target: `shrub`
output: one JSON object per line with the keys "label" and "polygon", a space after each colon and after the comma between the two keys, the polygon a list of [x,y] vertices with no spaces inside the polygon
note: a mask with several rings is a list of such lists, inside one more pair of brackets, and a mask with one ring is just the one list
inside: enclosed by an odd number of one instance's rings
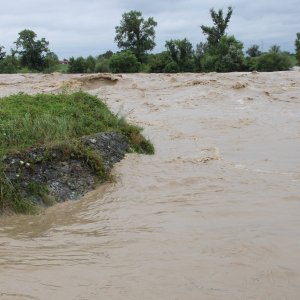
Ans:
{"label": "shrub", "polygon": [[165,67],[172,61],[170,57],[169,56],[168,52],[165,51],[157,54],[155,54],[149,55],[148,62],[149,67],[149,71],[155,73],[160,73],[164,72]]}
{"label": "shrub", "polygon": [[296,56],[295,54],[297,62],[300,67],[300,32],[299,32],[297,33],[296,34],[295,46]]}
{"label": "shrub", "polygon": [[242,49],[243,49],[243,45],[240,41],[236,40],[234,36],[223,36],[218,44],[215,49],[214,53],[209,53],[205,54],[202,60],[202,70],[207,71],[226,72],[241,71],[244,67],[244,57]]}
{"label": "shrub", "polygon": [[258,57],[247,57],[244,62],[245,68],[248,71],[252,71],[257,70],[257,65]]}
{"label": "shrub", "polygon": [[99,60],[96,63],[95,67],[95,71],[96,73],[100,73],[111,72],[109,65],[110,61],[109,59],[103,58]]}
{"label": "shrub", "polygon": [[77,58],[71,57],[69,60],[69,67],[68,71],[71,73],[84,73],[86,72],[86,68],[85,59],[83,57],[79,57]]}
{"label": "shrub", "polygon": [[179,39],[166,41],[165,47],[167,48],[167,51],[172,61],[176,62],[176,63],[179,67],[179,71],[186,72],[193,71],[194,67],[193,55],[194,53],[192,45],[186,38],[181,40]]}
{"label": "shrub", "polygon": [[17,59],[13,56],[7,56],[1,60],[0,63],[0,73],[7,74],[17,73],[19,68],[19,63]]}
{"label": "shrub", "polygon": [[110,60],[109,66],[112,72],[117,73],[133,73],[138,72],[140,68],[140,64],[137,59],[135,55],[129,50],[128,50],[113,55]]}
{"label": "shrub", "polygon": [[257,63],[257,70],[260,71],[268,72],[277,71],[289,70],[292,66],[290,59],[288,55],[281,52],[275,52],[274,51],[264,54],[258,58]]}
{"label": "shrub", "polygon": [[202,59],[201,62],[201,70],[203,70],[205,72],[211,72],[216,71],[215,69],[215,65],[218,59],[219,58],[215,55],[205,54]]}
{"label": "shrub", "polygon": [[171,61],[173,62],[168,63],[164,69],[164,72],[167,73],[176,73],[180,71],[180,69],[178,65],[175,61]]}

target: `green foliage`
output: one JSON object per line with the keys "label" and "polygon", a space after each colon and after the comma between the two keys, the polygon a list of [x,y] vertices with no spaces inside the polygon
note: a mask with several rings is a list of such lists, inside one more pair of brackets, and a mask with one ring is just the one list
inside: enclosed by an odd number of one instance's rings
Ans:
{"label": "green foliage", "polygon": [[2,46],[0,46],[0,62],[3,58],[4,60],[4,58],[6,54],[5,50],[4,52],[4,47]]}
{"label": "green foliage", "polygon": [[69,60],[69,70],[68,68],[69,73],[86,73],[86,64],[85,59],[81,56],[77,58],[71,57]]}
{"label": "green foliage", "polygon": [[89,57],[85,58],[81,56],[76,58],[72,57],[69,59],[69,63],[68,72],[71,73],[83,73],[104,72],[110,72],[110,68],[109,66],[111,51],[108,51],[108,52],[102,55],[100,55],[96,58],[92,56],[87,56]]}
{"label": "green foliage", "polygon": [[8,213],[12,213],[12,212],[16,213],[25,214],[35,214],[39,212],[39,208],[33,203],[29,201],[23,201],[20,191],[18,186],[14,185],[6,178],[4,173],[2,169],[0,169],[0,214],[4,212]]}
{"label": "green foliage", "polygon": [[[193,57],[194,52],[193,49],[192,45],[186,38],[182,40],[176,39],[178,40],[172,40],[166,41],[165,47],[167,48],[167,51],[172,61],[175,62],[178,67],[178,70],[184,72],[190,72],[194,70]],[[166,69],[171,70],[170,65],[175,68],[175,64],[170,63],[166,66]]]}
{"label": "green foliage", "polygon": [[167,73],[176,73],[180,71],[180,67],[179,66],[175,61],[172,61],[166,65],[164,69],[164,72]]}
{"label": "green foliage", "polygon": [[228,10],[225,18],[221,9],[216,12],[213,8],[210,12],[214,26],[211,27],[202,25],[201,28],[204,34],[207,35],[207,42],[203,43],[198,46],[196,59],[200,60],[200,65],[199,69],[208,72],[212,71],[221,72],[241,71],[244,67],[244,63],[243,44],[233,36],[226,36],[226,30],[233,12],[232,8],[228,6]]}
{"label": "green foliage", "polygon": [[95,71],[96,73],[100,73],[111,72],[109,65],[110,61],[110,60],[106,58],[103,58],[99,59],[96,63],[95,67]]}
{"label": "green foliage", "polygon": [[[122,133],[127,137],[133,151],[140,153],[154,153],[153,145],[141,134],[142,129],[136,126],[128,124],[124,119],[117,116],[110,112],[106,105],[97,98],[88,94],[81,92],[70,94],[63,94],[55,95],[39,94],[34,96],[21,93],[0,99],[0,213],[4,211],[13,211],[19,213],[31,213],[38,212],[37,208],[33,203],[23,200],[18,187],[7,180],[3,172],[4,168],[2,158],[6,155],[33,147],[43,146],[50,150],[59,147],[64,150],[64,153],[75,153],[76,157],[86,160],[99,176],[106,176],[101,159],[94,151],[84,147],[77,139],[82,136],[105,131],[116,131]],[[44,188],[33,183],[29,187],[32,193],[38,194],[45,201],[49,204],[52,200],[47,196],[47,192]]]}
{"label": "green foliage", "polygon": [[270,53],[277,53],[282,52],[280,50],[280,46],[278,45],[272,45],[269,50]]}
{"label": "green foliage", "polygon": [[106,51],[105,53],[101,54],[97,57],[98,60],[105,59],[110,59],[111,57],[114,53],[110,50]]}
{"label": "green foliage", "polygon": [[257,57],[261,55],[263,53],[259,50],[259,46],[257,45],[252,45],[252,46],[248,48],[246,52],[249,55],[247,56],[254,58],[252,57]]}
{"label": "green foliage", "polygon": [[257,70],[257,66],[258,58],[260,57],[246,57],[244,61],[245,67],[245,69],[249,71],[253,71]]}
{"label": "green foliage", "polygon": [[49,52],[49,42],[43,38],[40,40],[36,40],[37,34],[30,29],[25,29],[19,33],[19,37],[15,43],[17,48],[16,51],[20,58],[20,62],[22,67],[27,67],[32,70],[43,71],[46,67],[46,59],[45,61],[46,56]]}
{"label": "green foliage", "polygon": [[225,18],[224,19],[223,12],[220,8],[217,12],[213,9],[210,10],[210,14],[214,25],[210,27],[202,25],[201,28],[204,35],[207,35],[207,41],[210,54],[213,54],[217,46],[221,39],[225,34],[227,28],[233,11],[232,7],[228,7],[228,10]]}
{"label": "green foliage", "polygon": [[141,65],[138,61],[136,57],[131,51],[127,50],[113,55],[110,60],[109,66],[112,72],[117,73],[134,73],[139,71]]}
{"label": "green foliage", "polygon": [[95,69],[96,61],[96,59],[92,56],[91,55],[89,56],[85,59],[85,72],[88,73],[93,73]]}
{"label": "green foliage", "polygon": [[204,57],[207,52],[208,54],[208,44],[206,43],[200,42],[200,43],[196,45],[196,49],[194,53],[194,67],[195,71],[202,71],[202,69],[201,62]]}
{"label": "green foliage", "polygon": [[201,70],[205,72],[215,72],[216,70],[216,65],[218,60],[218,56],[216,55],[210,55],[209,53],[205,53],[201,61]]}
{"label": "green foliage", "polygon": [[296,57],[298,65],[299,67],[300,65],[300,33],[299,31],[296,35],[295,46],[296,53]]}
{"label": "green foliage", "polygon": [[7,74],[17,73],[19,69],[19,62],[15,56],[11,55],[7,55],[6,57],[0,60],[0,73]]}
{"label": "green foliage", "polygon": [[288,55],[284,53],[280,52],[277,52],[271,51],[258,57],[257,62],[257,70],[260,71],[268,72],[277,71],[289,70],[292,66],[291,61]]}
{"label": "green foliage", "polygon": [[243,45],[240,41],[236,40],[234,36],[223,36],[219,42],[215,49],[214,54],[210,54],[208,53],[204,55],[202,63],[202,70],[207,71],[226,72],[241,71],[244,67],[244,57],[242,49],[243,49]]}
{"label": "green foliage", "polygon": [[59,70],[59,61],[58,57],[55,53],[51,52],[50,52],[46,55],[45,60],[45,67],[44,71],[45,73],[49,73],[54,72]]}
{"label": "green foliage", "polygon": [[297,61],[296,54],[288,54],[289,58],[291,62],[292,67],[297,66],[298,62]]}
{"label": "green foliage", "polygon": [[58,64],[56,68],[56,71],[59,72],[64,73],[68,73],[69,71],[69,65],[67,64]]}
{"label": "green foliage", "polygon": [[166,51],[156,54],[150,54],[148,58],[149,72],[154,73],[161,73],[165,72],[165,69],[168,64],[172,62],[172,60],[170,57],[169,53]]}
{"label": "green foliage", "polygon": [[103,131],[118,130],[127,126],[126,122],[117,118],[115,115],[110,112],[106,105],[95,97],[82,92],[71,94],[65,94],[53,95],[39,94],[35,96],[20,94],[3,98],[0,99],[0,136],[1,140],[0,151],[0,157],[11,151],[19,150],[44,144],[48,144],[54,141],[66,140]]}
{"label": "green foliage", "polygon": [[146,52],[153,49],[156,45],[154,41],[155,39],[155,26],[157,26],[157,22],[151,17],[146,20],[142,17],[142,13],[138,11],[130,11],[122,15],[122,19],[119,26],[115,27],[116,32],[115,41],[120,49],[130,50],[134,53],[137,58],[139,62],[144,62]]}

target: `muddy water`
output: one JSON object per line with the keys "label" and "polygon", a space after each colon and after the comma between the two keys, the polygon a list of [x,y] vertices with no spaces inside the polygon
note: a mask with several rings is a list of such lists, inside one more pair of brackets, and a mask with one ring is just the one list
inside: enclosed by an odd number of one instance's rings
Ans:
{"label": "muddy water", "polygon": [[[252,74],[124,75],[115,85],[93,84],[92,94],[100,95],[115,112],[125,116],[128,120],[145,128],[145,133],[155,144],[156,152],[154,156],[129,155],[115,167],[116,182],[101,187],[78,202],[67,202],[48,209],[42,216],[5,217],[0,220],[0,299],[299,299],[300,293],[300,109],[300,71]],[[0,92],[6,94],[21,90],[29,92],[57,90],[58,84],[75,78],[65,75],[28,75],[21,77],[1,77]]]}

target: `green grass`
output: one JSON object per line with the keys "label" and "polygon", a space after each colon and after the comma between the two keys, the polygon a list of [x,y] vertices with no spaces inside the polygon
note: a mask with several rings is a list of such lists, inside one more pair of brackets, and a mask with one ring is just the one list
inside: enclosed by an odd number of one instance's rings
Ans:
{"label": "green grass", "polygon": [[57,72],[67,73],[69,68],[69,65],[65,64],[59,64],[57,67]]}
{"label": "green grass", "polygon": [[[72,145],[76,145],[76,149],[72,151],[84,156],[99,174],[99,176],[106,176],[104,173],[96,154],[89,150],[80,148],[76,143],[76,139],[82,136],[105,131],[116,131],[121,133],[127,137],[133,152],[150,154],[154,153],[154,147],[141,133],[142,129],[136,126],[128,124],[125,120],[112,113],[105,104],[95,97],[83,92],[78,92],[70,94],[64,93],[56,95],[40,94],[32,96],[22,93],[4,98],[0,98],[0,138],[1,142],[0,147],[0,213],[8,210],[21,213],[29,213],[37,211],[36,206],[23,202],[17,188],[7,181],[3,173],[4,167],[3,162],[3,158],[8,155],[17,151],[21,151],[32,147],[45,146],[50,148],[56,145],[63,145],[67,148],[66,143]],[[33,185],[33,191],[42,193],[43,189]]]}

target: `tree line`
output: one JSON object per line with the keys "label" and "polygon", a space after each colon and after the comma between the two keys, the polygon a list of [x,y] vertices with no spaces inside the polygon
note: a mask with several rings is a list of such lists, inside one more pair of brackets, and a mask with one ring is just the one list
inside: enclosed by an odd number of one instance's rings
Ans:
{"label": "tree line", "polygon": [[[70,57],[68,66],[65,71],[73,73],[113,72],[117,73],[126,72],[147,72],[164,73],[187,72],[207,72],[260,71],[277,71],[290,69],[297,62],[300,66],[300,33],[296,33],[295,47],[296,55],[281,51],[279,45],[273,45],[268,52],[261,52],[258,45],[253,45],[246,50],[245,55],[243,43],[234,36],[226,33],[233,11],[232,7],[228,7],[227,11],[211,9],[210,14],[213,24],[212,26],[200,25],[202,32],[207,40],[198,44],[194,47],[187,38],[181,39],[173,39],[165,41],[165,51],[155,54],[150,53],[156,45],[155,40],[155,30],[157,23],[152,16],[145,20],[140,11],[133,10],[123,14],[119,26],[115,27],[116,32],[115,41],[120,50],[116,53],[109,51],[95,57],[91,56],[85,57]],[[58,56],[49,50],[49,42],[43,38],[39,40],[33,31],[26,29],[19,33],[19,36],[15,43],[15,47],[8,56],[0,45],[0,73],[13,73],[23,71],[40,71],[49,72],[60,70]]]}
{"label": "tree line", "polygon": [[14,42],[15,48],[11,49],[10,54],[8,54],[4,51],[4,47],[0,45],[0,73],[15,73],[19,72],[42,71],[50,71],[58,65],[59,61],[58,56],[54,53],[50,51],[49,46],[49,42],[44,38],[38,40],[35,32],[29,29],[25,29],[19,33],[18,39]]}

